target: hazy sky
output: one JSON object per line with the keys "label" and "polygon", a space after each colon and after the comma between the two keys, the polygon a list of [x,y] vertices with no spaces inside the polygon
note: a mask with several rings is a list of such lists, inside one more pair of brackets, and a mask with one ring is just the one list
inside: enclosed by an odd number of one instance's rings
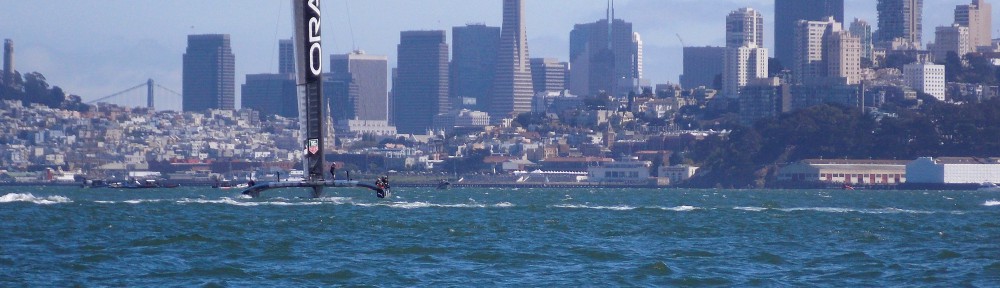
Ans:
{"label": "hazy sky", "polygon": [[[277,41],[292,36],[290,1],[283,0],[47,0],[43,1],[4,1],[0,6],[0,38],[14,39],[17,70],[23,73],[37,71],[45,75],[49,82],[86,99],[96,99],[139,84],[150,78],[175,91],[181,91],[182,56],[186,48],[186,34],[230,33],[236,61],[237,100],[246,74],[277,72]],[[326,55],[345,53],[356,47],[370,54],[387,55],[393,68],[400,30],[447,30],[450,36],[451,27],[475,22],[499,27],[502,19],[502,0],[323,0],[324,51]],[[633,23],[633,29],[642,35],[644,42],[644,73],[653,83],[676,82],[682,69],[682,53],[678,33],[688,46],[724,45],[724,18],[730,11],[747,6],[760,10],[765,18],[765,45],[773,49],[773,0],[617,0],[616,17]],[[554,57],[567,62],[569,33],[574,24],[592,22],[604,17],[607,0],[525,0],[530,57]],[[926,0],[924,4],[924,43],[933,40],[933,27],[952,23],[954,5],[971,2],[967,0]],[[845,0],[847,22],[856,17],[868,20],[874,26],[876,21],[875,0]],[[161,94],[155,103],[160,110],[180,108],[180,97]],[[994,8],[994,30],[1000,26],[1000,17]]]}

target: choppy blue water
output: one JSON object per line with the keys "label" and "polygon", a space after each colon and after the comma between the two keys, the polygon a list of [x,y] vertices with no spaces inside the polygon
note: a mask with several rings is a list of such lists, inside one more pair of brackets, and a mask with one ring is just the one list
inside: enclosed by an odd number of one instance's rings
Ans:
{"label": "choppy blue water", "polygon": [[223,287],[355,285],[390,286],[748,286],[963,286],[1000,287],[1000,193],[950,192],[778,190],[773,191],[576,189],[455,189],[444,191],[415,188],[397,188],[390,200],[380,200],[364,190],[328,190],[324,199],[303,199],[306,189],[265,194],[263,199],[244,199],[233,191],[196,188],[149,190],[80,189],[64,187],[0,187],[0,286],[190,286]]}

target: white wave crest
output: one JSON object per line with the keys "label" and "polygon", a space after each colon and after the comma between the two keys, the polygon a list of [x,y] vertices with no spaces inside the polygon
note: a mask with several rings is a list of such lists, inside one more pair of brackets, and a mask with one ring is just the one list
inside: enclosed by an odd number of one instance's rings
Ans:
{"label": "white wave crest", "polygon": [[[773,208],[773,210],[785,212],[796,212],[805,211],[829,213],[851,213],[874,214],[933,214],[934,212],[930,211],[912,210],[896,208],[862,209],[858,208],[821,207],[798,207],[796,208]],[[739,210],[757,212],[766,211],[771,208],[755,207],[735,207],[732,209]]]}
{"label": "white wave crest", "polygon": [[911,210],[895,208],[863,209],[846,208],[826,207],[805,207],[801,208],[795,208],[777,209],[785,212],[804,211],[808,211],[832,213],[851,213],[874,214],[898,214],[902,213],[907,214],[933,214],[933,212],[929,211]]}
{"label": "white wave crest", "polygon": [[235,199],[226,197],[218,199],[194,199],[184,198],[175,202],[179,204],[219,204],[239,206],[247,207],[254,206],[309,206],[326,204],[323,202],[312,201],[304,202],[291,202],[283,200],[273,199],[266,201],[259,202],[253,201],[239,201]]}
{"label": "white wave crest", "polygon": [[510,208],[515,206],[515,205],[509,202],[501,202],[494,205],[494,206],[498,208]]}
{"label": "white wave crest", "polygon": [[990,207],[995,206],[1000,206],[1000,201],[994,200],[989,200],[991,201],[987,201],[982,205]]}
{"label": "white wave crest", "polygon": [[767,210],[767,208],[761,207],[745,207],[739,206],[741,207],[735,207],[732,209],[738,210],[754,212],[758,212]]}
{"label": "white wave crest", "polygon": [[69,203],[74,201],[66,197],[57,195],[53,196],[43,197],[37,197],[32,194],[28,193],[9,193],[0,197],[0,203],[21,202],[29,202],[37,204],[46,204],[44,205],[63,203]]}
{"label": "white wave crest", "polygon": [[551,206],[557,208],[580,209],[589,209],[604,210],[625,211],[637,209],[634,207],[625,205],[609,206],[594,206],[571,204],[560,204]]}
{"label": "white wave crest", "polygon": [[419,201],[417,202],[402,202],[380,203],[353,203],[354,205],[364,207],[382,206],[386,207],[404,209],[438,208],[507,208],[514,207],[514,204],[507,202],[502,202],[495,204],[480,204],[476,203],[466,204],[439,204]]}
{"label": "white wave crest", "polygon": [[685,206],[667,207],[661,207],[662,210],[665,210],[679,212],[684,212],[693,211],[701,209],[697,207],[684,205]]}

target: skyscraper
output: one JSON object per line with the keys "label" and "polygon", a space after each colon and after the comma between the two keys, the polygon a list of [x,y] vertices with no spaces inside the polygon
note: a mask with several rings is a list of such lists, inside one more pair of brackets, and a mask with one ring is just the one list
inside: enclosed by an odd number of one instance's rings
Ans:
{"label": "skyscraper", "polygon": [[516,113],[530,112],[531,108],[531,101],[533,93],[528,47],[524,15],[524,0],[503,0],[503,20],[495,73],[490,113],[492,119],[499,120]]}
{"label": "skyscraper", "polygon": [[862,51],[862,58],[866,58],[869,60],[874,60],[874,52],[872,28],[867,21],[856,18],[851,24],[849,30],[851,34],[859,39]]}
{"label": "skyscraper", "polygon": [[279,74],[296,74],[295,65],[294,44],[293,39],[284,39],[279,41]]}
{"label": "skyscraper", "polygon": [[[721,75],[724,69],[724,63],[727,47],[717,47],[707,46],[705,47],[683,47],[683,73],[680,77],[680,83],[683,88],[688,89],[704,86],[708,88],[721,88]],[[719,77],[719,87],[715,86],[716,78]],[[573,70],[578,69],[574,65]]]}
{"label": "skyscraper", "polygon": [[247,74],[241,89],[241,107],[258,111],[261,117],[277,115],[285,117],[294,118],[299,116],[297,81],[294,69],[294,48],[292,40],[279,40],[279,74]]}
{"label": "skyscraper", "polygon": [[723,88],[723,94],[731,98],[739,97],[741,89],[753,80],[767,77],[768,69],[768,51],[763,46],[763,18],[759,12],[751,8],[747,7],[732,11],[726,18],[726,33],[727,45],[722,76]]}
{"label": "skyscraper", "polygon": [[589,95],[590,90],[589,85],[589,71],[590,53],[589,44],[592,24],[576,24],[570,34],[569,63],[572,68],[568,76],[567,87],[571,93],[579,95]]}
{"label": "skyscraper", "polygon": [[241,87],[241,107],[258,111],[261,117],[277,115],[289,118],[296,118],[299,114],[296,79],[294,74],[247,74],[245,82]]}
{"label": "skyscraper", "polygon": [[970,41],[973,48],[992,46],[992,35],[991,31],[992,23],[992,6],[985,0],[972,0],[971,4],[965,5],[957,5],[955,12],[955,23],[969,28]]}
{"label": "skyscraper", "polygon": [[434,116],[440,113],[444,113],[450,111],[450,105],[448,97],[448,49],[445,31],[439,30],[432,31],[401,31],[400,43],[397,48],[397,74],[393,89],[394,121],[399,133],[410,134],[417,134],[425,132],[432,127]]}
{"label": "skyscraper", "polygon": [[638,32],[633,32],[633,46],[635,50],[633,54],[633,75],[638,79],[643,79],[643,42],[641,36]]}
{"label": "skyscraper", "polygon": [[842,84],[857,84],[860,80],[860,58],[861,53],[860,40],[842,29],[842,25],[831,17],[824,21],[799,21],[794,33],[795,37],[793,67],[796,83],[806,83],[825,78],[843,78]]}
{"label": "skyscraper", "polygon": [[565,82],[566,74],[568,63],[564,62],[559,62],[558,59],[550,58],[532,58],[530,61],[533,83],[534,93],[545,92],[560,92],[566,89]]}
{"label": "skyscraper", "polygon": [[576,24],[570,34],[570,62],[572,68],[570,72],[570,89],[574,94],[583,95],[597,95],[603,91],[611,95],[624,96],[635,81],[641,78],[641,38],[632,30],[632,23],[619,19],[614,18],[614,7],[609,3],[606,18],[592,23]]}
{"label": "skyscraper", "polygon": [[763,18],[760,12],[750,7],[745,7],[731,12],[726,19],[726,47],[732,48],[745,47],[764,47],[763,42],[763,38],[764,23]]}
{"label": "skyscraper", "polygon": [[476,110],[487,111],[490,105],[490,95],[496,70],[497,56],[501,32],[501,27],[492,27],[480,24],[453,27],[452,34],[452,60],[450,72],[450,94],[453,101],[463,98],[476,98]]}
{"label": "skyscraper", "polygon": [[844,0],[775,0],[775,21],[774,26],[775,48],[775,57],[786,67],[792,67],[793,56],[794,52],[794,31],[799,20],[818,21],[823,20],[831,16],[838,22],[844,23]]}
{"label": "skyscraper", "polygon": [[358,92],[357,98],[352,99],[348,102],[334,104],[339,105],[345,105],[350,111],[349,115],[332,115],[336,120],[347,119],[388,121],[388,83],[387,79],[388,65],[386,56],[367,55],[362,51],[355,51],[348,54],[331,55],[331,74],[336,78],[348,79],[357,86]]}
{"label": "skyscraper", "polygon": [[189,35],[187,49],[183,57],[183,111],[201,111],[213,109],[233,110],[235,105],[235,57],[231,50],[229,34],[209,34],[207,35]]}
{"label": "skyscraper", "polygon": [[878,24],[879,30],[875,33],[876,43],[891,49],[903,48],[914,49],[918,49],[921,47],[922,25],[922,6],[923,0],[877,0]]}

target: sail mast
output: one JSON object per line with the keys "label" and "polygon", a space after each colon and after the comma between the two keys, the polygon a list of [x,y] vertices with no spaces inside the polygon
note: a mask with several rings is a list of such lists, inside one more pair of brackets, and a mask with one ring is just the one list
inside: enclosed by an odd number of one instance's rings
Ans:
{"label": "sail mast", "polygon": [[298,63],[297,68],[299,85],[304,86],[304,115],[299,117],[305,121],[305,171],[307,171],[307,181],[323,181],[325,163],[324,158],[324,123],[322,97],[322,75],[323,67],[322,60],[320,0],[292,0],[294,9],[295,32],[297,59]]}

